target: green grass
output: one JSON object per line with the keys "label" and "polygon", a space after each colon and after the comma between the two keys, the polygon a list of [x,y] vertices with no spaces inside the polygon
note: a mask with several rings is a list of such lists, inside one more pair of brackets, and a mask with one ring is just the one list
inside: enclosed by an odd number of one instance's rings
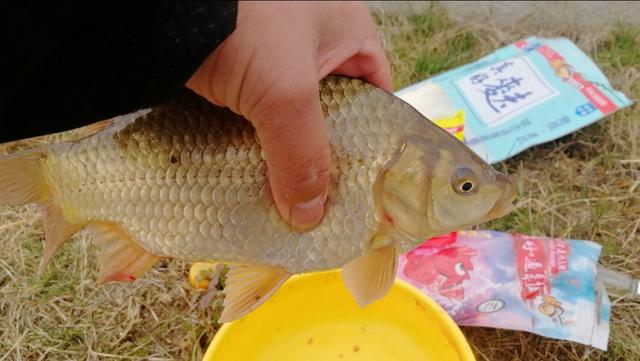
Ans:
{"label": "green grass", "polygon": [[640,29],[622,24],[616,24],[614,30],[610,32],[609,36],[602,44],[602,48],[597,50],[595,58],[599,64],[605,64],[617,69],[623,69],[627,67],[635,67],[640,66]]}

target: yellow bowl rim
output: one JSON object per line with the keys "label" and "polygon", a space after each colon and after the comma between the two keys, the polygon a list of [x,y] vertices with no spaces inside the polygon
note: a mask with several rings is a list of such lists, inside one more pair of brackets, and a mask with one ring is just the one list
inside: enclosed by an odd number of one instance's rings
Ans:
{"label": "yellow bowl rim", "polygon": [[[429,309],[436,311],[437,320],[441,321],[445,327],[451,334],[450,336],[464,361],[475,361],[476,359],[467,340],[459,327],[447,312],[437,303],[408,282],[398,278],[396,278],[394,286],[402,289],[426,304]],[[239,320],[228,323],[225,323],[216,333],[213,339],[210,343],[204,355],[202,360],[208,360],[212,359],[212,354],[224,338],[229,331]],[[300,274],[292,276],[288,282],[295,279],[307,278],[323,274],[332,273],[337,271],[322,271],[305,274]]]}

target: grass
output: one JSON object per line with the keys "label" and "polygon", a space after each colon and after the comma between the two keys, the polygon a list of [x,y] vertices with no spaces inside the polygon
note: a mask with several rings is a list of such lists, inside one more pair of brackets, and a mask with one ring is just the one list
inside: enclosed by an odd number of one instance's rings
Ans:
{"label": "grass", "polygon": [[[508,216],[482,226],[497,230],[592,240],[603,245],[602,264],[640,277],[640,183],[640,110],[636,104],[593,125],[555,141],[535,147],[497,166],[516,181],[521,198],[517,209]],[[497,29],[480,22],[460,26],[450,21],[442,8],[435,5],[428,11],[411,17],[380,15],[377,19],[392,66],[396,87],[400,88],[443,71],[479,58],[498,48],[530,35],[545,37],[564,36],[576,42],[600,67],[615,87],[636,101],[640,96],[640,29],[618,23],[599,31],[589,31],[568,25],[558,29],[529,28]],[[553,340],[522,332],[474,328],[463,328],[479,360],[640,360],[640,348],[636,337],[640,334],[640,303],[612,297],[613,311],[609,352],[602,352],[578,344]]]}
{"label": "grass", "polygon": [[[0,208],[0,360],[199,360],[219,327],[215,321],[220,310],[217,306],[202,310],[196,307],[200,293],[191,289],[187,283],[188,264],[176,261],[162,263],[133,285],[99,285],[95,283],[97,268],[94,249],[85,234],[80,234],[63,246],[44,275],[37,277],[37,269],[42,253],[42,226],[33,206]],[[640,277],[640,165],[640,107],[634,105],[580,131],[524,152],[497,166],[516,180],[521,196],[518,208],[509,216],[482,226],[497,230],[594,240],[604,246],[603,265]],[[615,87],[634,99],[640,99],[640,29],[619,24],[597,31],[588,31],[569,25],[562,28],[495,28],[484,22],[457,24],[450,20],[443,8],[435,6],[411,17],[377,14],[376,21],[391,64],[396,89],[481,57],[500,47],[527,36],[564,36],[573,40],[596,61]],[[463,328],[479,360],[640,360],[640,303],[612,297],[613,311],[609,352],[602,352],[578,344],[553,340],[521,332],[474,328]],[[34,140],[31,144],[79,136],[74,132]],[[5,153],[26,146],[27,141],[5,147]]]}

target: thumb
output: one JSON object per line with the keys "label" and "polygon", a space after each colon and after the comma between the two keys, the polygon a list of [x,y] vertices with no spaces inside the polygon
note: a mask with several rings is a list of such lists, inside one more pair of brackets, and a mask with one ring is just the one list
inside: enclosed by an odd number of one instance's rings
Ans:
{"label": "thumb", "polygon": [[296,81],[291,85],[280,82],[278,86],[269,89],[268,94],[261,98],[251,111],[251,120],[255,127],[266,158],[269,180],[273,197],[280,214],[294,229],[301,231],[313,228],[321,221],[324,211],[324,204],[326,200],[330,173],[330,154],[329,141],[320,102],[318,82],[313,78],[306,82]]}

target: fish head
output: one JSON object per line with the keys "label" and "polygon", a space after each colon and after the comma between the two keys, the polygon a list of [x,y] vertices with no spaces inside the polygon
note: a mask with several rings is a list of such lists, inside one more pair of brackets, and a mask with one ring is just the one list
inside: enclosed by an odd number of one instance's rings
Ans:
{"label": "fish head", "polygon": [[414,136],[407,138],[395,159],[391,161],[382,175],[377,195],[388,223],[405,238],[409,237],[413,244],[423,243],[425,238],[460,230],[504,216],[512,210],[516,194],[514,185],[510,179],[498,172],[465,145],[446,132],[437,129],[438,138]]}

